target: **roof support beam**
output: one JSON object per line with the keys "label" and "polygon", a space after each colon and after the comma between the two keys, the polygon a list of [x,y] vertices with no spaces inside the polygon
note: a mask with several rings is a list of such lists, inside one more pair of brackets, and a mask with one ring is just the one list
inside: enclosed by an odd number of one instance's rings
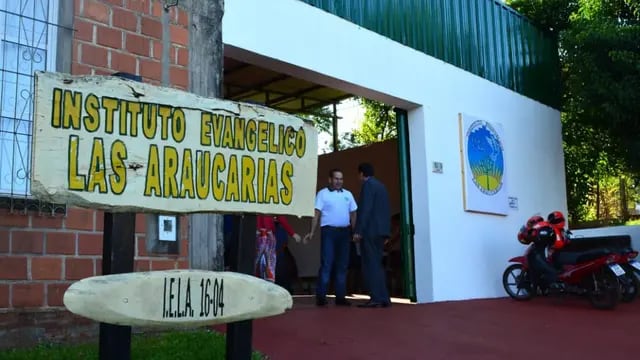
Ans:
{"label": "roof support beam", "polygon": [[277,76],[260,83],[256,84],[240,85],[229,84],[230,87],[244,88],[245,90],[241,91],[237,93],[232,93],[228,95],[228,99],[233,99],[235,100],[240,99],[254,95],[258,93],[266,91],[263,87],[270,85],[274,83],[288,79],[291,76],[281,74]]}
{"label": "roof support beam", "polygon": [[304,112],[310,109],[318,108],[330,105],[335,102],[336,103],[341,101],[347,99],[354,97],[354,95],[350,94],[345,94],[345,95],[338,97],[330,99],[322,100],[315,100],[320,102],[319,103],[308,105],[304,105],[303,103],[301,107],[299,110],[300,112]]}
{"label": "roof support beam", "polygon": [[316,86],[309,87],[305,89],[303,89],[297,92],[289,94],[279,97],[267,102],[267,105],[270,106],[278,104],[284,102],[284,101],[294,99],[299,97],[305,94],[324,88],[324,86],[320,85],[314,85]]}

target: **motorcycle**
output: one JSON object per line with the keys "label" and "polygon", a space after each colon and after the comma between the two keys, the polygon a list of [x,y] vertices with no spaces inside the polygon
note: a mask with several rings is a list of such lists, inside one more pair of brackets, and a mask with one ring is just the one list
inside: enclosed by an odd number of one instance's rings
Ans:
{"label": "motorcycle", "polygon": [[[621,298],[621,288],[619,278],[625,275],[625,271],[619,263],[623,261],[622,255],[605,248],[577,252],[557,250],[554,255],[554,264],[562,272],[557,276],[562,285],[558,292],[563,293],[587,296],[592,306],[599,309],[614,309]],[[503,273],[503,286],[508,295],[512,298],[519,301],[529,300],[538,295],[548,295],[555,291],[541,285],[541,278],[532,278],[528,262],[528,255],[535,246],[531,245],[527,249],[524,255],[509,259],[510,264]],[[515,291],[511,289],[512,284],[516,287]],[[509,282],[510,278],[516,281],[513,283]]]}
{"label": "motorcycle", "polygon": [[619,263],[621,267],[625,270],[625,274],[619,278],[621,290],[621,301],[626,303],[634,301],[637,297],[640,290],[640,280],[638,277],[637,273],[640,273],[640,262],[634,259],[638,256],[638,252],[631,249],[627,249],[620,251],[621,259]]}
{"label": "motorcycle", "polygon": [[626,303],[634,301],[637,297],[640,290],[640,281],[635,273],[640,272],[640,262],[635,260],[638,255],[637,251],[632,249],[630,236],[626,235],[614,235],[610,236],[600,236],[584,238],[585,237],[571,237],[571,243],[564,249],[574,251],[583,251],[588,249],[605,248],[620,255],[618,263],[625,271],[625,274],[618,277],[621,295],[620,301]]}

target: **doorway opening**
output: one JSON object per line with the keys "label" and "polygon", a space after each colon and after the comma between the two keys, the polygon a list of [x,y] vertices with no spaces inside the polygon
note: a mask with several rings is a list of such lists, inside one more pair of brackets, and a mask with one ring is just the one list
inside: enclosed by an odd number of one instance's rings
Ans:
{"label": "doorway opening", "polygon": [[[344,187],[352,192],[357,201],[360,191],[357,168],[360,162],[369,162],[374,166],[375,176],[386,185],[390,196],[392,233],[385,247],[385,257],[383,262],[388,288],[392,297],[416,301],[411,204],[408,143],[409,139],[406,111],[359,95],[356,91],[339,86],[339,82],[331,81],[334,86],[322,85],[330,81],[317,74],[310,77],[294,69],[290,71],[269,61],[225,53],[223,91],[225,99],[259,104],[306,118],[314,122],[319,133],[318,137],[319,147],[317,190],[327,185],[328,171],[333,168],[341,168],[344,174]],[[319,266],[320,254],[320,240],[317,234],[308,244],[298,244],[289,239],[288,247],[295,261],[292,295],[313,295]],[[348,280],[348,292],[356,296],[365,293],[361,273],[357,271],[359,265],[355,244],[351,249],[352,259]],[[302,237],[309,231],[311,219],[288,216],[288,221]]]}

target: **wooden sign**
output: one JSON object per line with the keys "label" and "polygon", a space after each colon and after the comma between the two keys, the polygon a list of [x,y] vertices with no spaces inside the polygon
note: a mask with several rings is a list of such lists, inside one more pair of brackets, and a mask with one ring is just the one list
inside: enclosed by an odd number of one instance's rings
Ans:
{"label": "wooden sign", "polygon": [[35,107],[32,160],[31,192],[39,199],[113,211],[186,213],[203,212],[286,214],[313,216],[317,174],[317,132],[312,124],[298,117],[260,106],[200,97],[183,91],[105,76],[76,76],[54,73],[37,72],[35,80]]}
{"label": "wooden sign", "polygon": [[97,321],[118,325],[152,327],[156,326],[171,327],[212,325],[277,315],[292,307],[292,297],[284,288],[254,276],[230,272],[217,272],[198,270],[169,270],[108,275],[85,278],[73,284],[66,290],[63,300],[67,309],[74,313]]}

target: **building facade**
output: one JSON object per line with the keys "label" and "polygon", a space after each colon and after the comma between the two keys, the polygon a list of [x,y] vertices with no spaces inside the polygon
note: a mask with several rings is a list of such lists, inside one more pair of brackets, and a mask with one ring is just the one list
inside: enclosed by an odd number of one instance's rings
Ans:
{"label": "building facade", "polygon": [[[407,295],[420,303],[502,296],[501,274],[508,258],[523,252],[514,235],[521,224],[530,214],[566,209],[566,202],[560,116],[556,45],[501,2],[492,0],[418,0],[400,3],[386,0],[353,0],[340,2],[319,0],[226,0],[222,31],[225,60],[240,64],[231,71],[225,70],[225,79],[233,79],[240,71],[260,67],[282,81],[293,78],[316,84],[311,88],[276,97],[283,104],[287,96],[301,99],[300,109],[306,109],[304,95],[331,88],[341,92],[333,100],[355,95],[382,101],[402,111],[399,146],[403,147],[400,164],[406,255],[410,257],[409,274],[414,293]],[[0,347],[27,341],[75,338],[95,334],[96,323],[80,321],[63,310],[62,294],[73,281],[101,273],[103,213],[59,204],[44,204],[30,198],[28,184],[33,72],[39,70],[106,75],[121,71],[142,76],[142,81],[182,89],[189,88],[189,17],[183,3],[165,9],[163,0],[21,0],[0,3],[0,18],[2,105],[0,136],[0,323],[11,331],[0,337]],[[503,185],[501,196],[508,197],[511,204],[497,215],[471,207],[469,180],[464,174],[471,173],[461,118],[473,117],[500,126],[501,166],[491,177]],[[189,268],[188,221],[180,216],[179,248],[172,254],[153,251],[149,215],[137,215],[135,271]],[[249,89],[225,80],[225,97],[245,91],[264,94],[265,104],[273,103],[273,92],[285,90],[268,88],[277,80],[259,82]],[[531,157],[550,160],[529,166]],[[300,222],[299,233],[306,233],[309,224]],[[257,77],[245,71],[245,78]]]}
{"label": "building facade", "polygon": [[[400,172],[401,185],[409,185],[403,192],[403,214],[410,270],[415,293],[407,295],[420,303],[505,296],[500,279],[508,259],[525,251],[515,235],[529,216],[539,213],[545,216],[553,210],[566,211],[566,190],[559,99],[559,74],[557,44],[499,0],[424,0],[406,1],[370,0],[327,1],[323,0],[231,0],[226,2],[223,29],[225,55],[315,83],[393,105],[406,113],[399,120],[400,169],[387,169]],[[487,154],[480,148],[469,151],[471,125],[466,126],[468,119],[476,119],[496,128],[495,142],[483,136],[485,147],[497,146],[485,165],[477,160]],[[532,163],[532,156],[546,161]],[[309,228],[304,223],[299,231]]]}

